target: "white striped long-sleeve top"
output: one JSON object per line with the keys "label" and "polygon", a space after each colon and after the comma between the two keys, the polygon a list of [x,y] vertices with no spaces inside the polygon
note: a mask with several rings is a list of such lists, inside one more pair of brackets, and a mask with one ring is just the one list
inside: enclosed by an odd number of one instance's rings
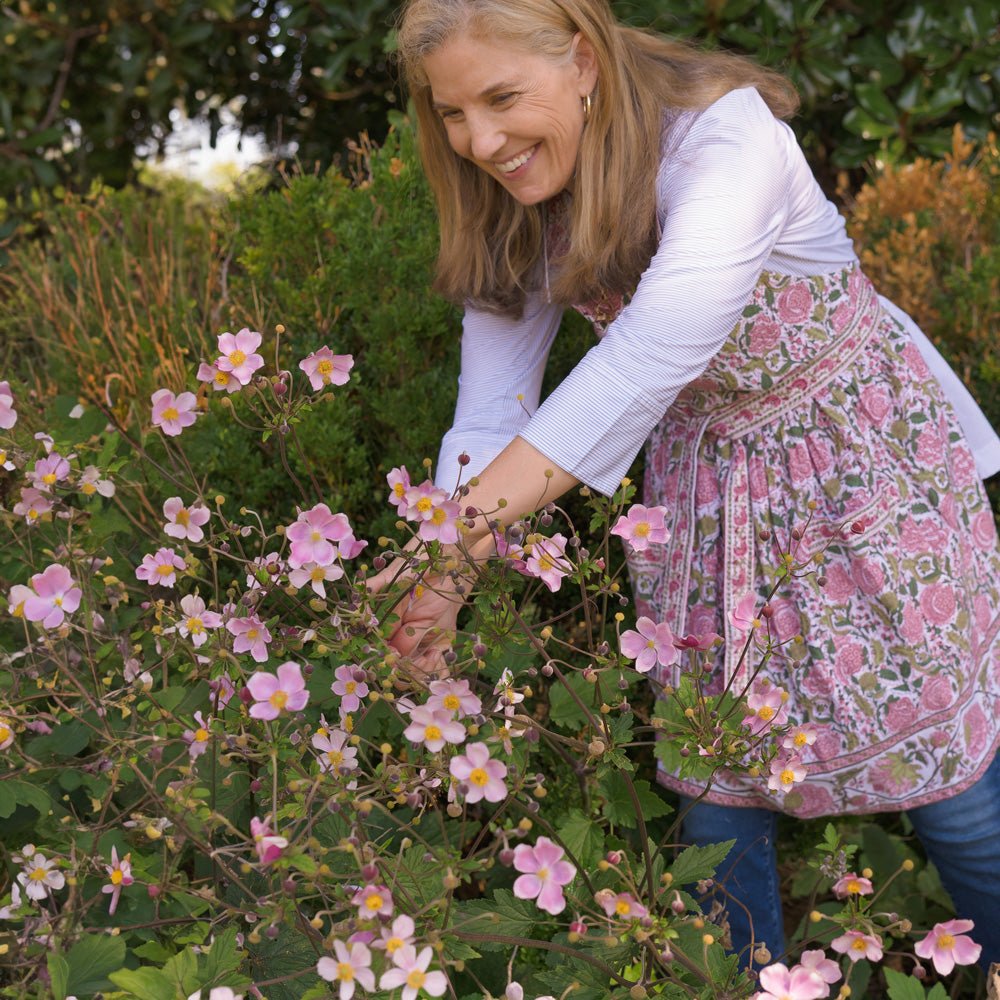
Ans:
{"label": "white striped long-sleeve top", "polygon": [[[754,88],[729,92],[701,113],[685,115],[670,130],[657,178],[657,197],[661,242],[631,299],[600,340],[542,403],[538,404],[546,360],[561,319],[562,307],[546,302],[544,289],[530,296],[520,321],[469,308],[464,315],[458,401],[453,425],[443,439],[436,472],[437,483],[448,490],[483,469],[518,434],[559,467],[606,495],[616,490],[643,443],[682,389],[703,372],[733,329],[763,270],[803,277],[839,270],[857,260],[842,217],[820,189],[789,126],[774,117]],[[957,410],[983,476],[1000,469],[1000,441],[966,390],[915,325],[903,317]],[[457,457],[464,451],[472,459],[461,472]]]}

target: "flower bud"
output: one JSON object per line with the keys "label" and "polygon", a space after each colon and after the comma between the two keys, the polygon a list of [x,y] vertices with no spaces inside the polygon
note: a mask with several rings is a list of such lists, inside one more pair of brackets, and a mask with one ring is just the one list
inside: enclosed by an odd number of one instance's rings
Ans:
{"label": "flower bud", "polygon": [[498,853],[498,859],[502,865],[508,866],[513,865],[515,853],[513,849],[505,848]]}
{"label": "flower bud", "polygon": [[251,780],[249,787],[251,792],[256,794],[260,792],[262,788],[262,783],[260,779],[255,778]]}
{"label": "flower bud", "polygon": [[570,933],[574,933],[582,936],[586,934],[588,930],[588,927],[585,921],[581,920],[575,920],[570,925],[569,929]]}
{"label": "flower bud", "polygon": [[360,873],[362,878],[367,882],[374,882],[378,876],[378,869],[376,865],[369,863],[362,866]]}
{"label": "flower bud", "polygon": [[468,465],[471,461],[471,457],[467,453],[463,452],[458,456],[458,463],[463,467]]}

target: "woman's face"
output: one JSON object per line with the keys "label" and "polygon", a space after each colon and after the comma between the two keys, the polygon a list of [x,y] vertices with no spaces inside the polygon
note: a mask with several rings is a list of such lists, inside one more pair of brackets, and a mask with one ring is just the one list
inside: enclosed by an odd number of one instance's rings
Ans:
{"label": "woman's face", "polygon": [[448,40],[424,60],[434,107],[441,119],[453,150],[494,177],[516,200],[525,205],[536,204],[552,197],[571,185],[584,124],[582,98],[593,91],[598,78],[592,47],[578,34],[567,60],[560,62],[501,43],[494,43],[463,33]]}

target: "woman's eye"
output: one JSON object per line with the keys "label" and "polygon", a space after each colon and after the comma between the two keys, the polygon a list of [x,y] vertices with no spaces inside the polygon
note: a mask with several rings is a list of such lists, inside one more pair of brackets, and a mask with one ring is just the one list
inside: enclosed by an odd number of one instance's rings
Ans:
{"label": "woman's eye", "polygon": [[494,104],[503,105],[508,103],[513,100],[516,95],[512,93],[502,93],[504,94],[499,94],[494,97]]}

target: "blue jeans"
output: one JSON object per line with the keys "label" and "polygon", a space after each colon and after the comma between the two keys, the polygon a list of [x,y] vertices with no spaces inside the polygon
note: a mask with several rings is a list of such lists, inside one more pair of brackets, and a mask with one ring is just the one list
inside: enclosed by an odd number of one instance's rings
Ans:
{"label": "blue jeans", "polygon": [[[960,918],[974,920],[975,928],[969,935],[983,947],[979,964],[986,972],[991,962],[1000,962],[1000,754],[979,781],[970,788],[946,800],[909,810],[907,814],[929,858],[934,864]],[[683,843],[705,845],[735,838],[736,844],[719,869],[717,881],[723,883],[730,897],[727,906],[734,951],[741,953],[744,966],[749,962],[749,945],[764,942],[775,961],[784,952],[785,946],[776,850],[778,814],[768,809],[719,806],[702,801],[692,806],[684,818],[681,837]],[[681,809],[691,806],[691,799],[681,798]]]}

